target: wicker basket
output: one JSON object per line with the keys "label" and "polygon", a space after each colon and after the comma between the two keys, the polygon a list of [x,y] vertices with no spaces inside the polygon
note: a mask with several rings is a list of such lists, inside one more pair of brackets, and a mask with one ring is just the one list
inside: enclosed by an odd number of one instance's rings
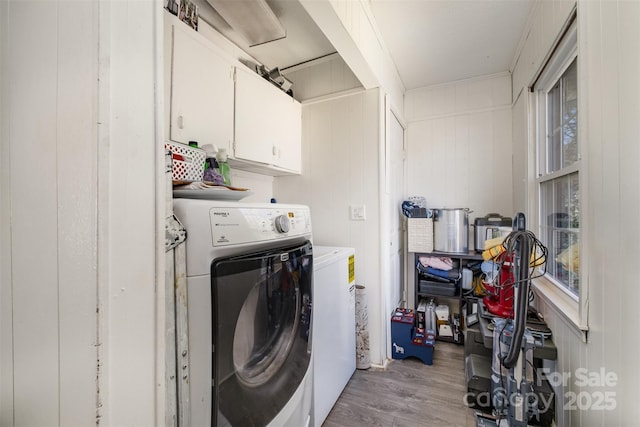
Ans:
{"label": "wicker basket", "polygon": [[408,218],[408,252],[433,252],[434,247],[433,218]]}
{"label": "wicker basket", "polygon": [[172,177],[173,181],[181,181],[185,182],[202,181],[203,177],[206,155],[205,151],[199,148],[195,148],[184,144],[172,142],[165,142],[165,148],[171,151],[172,163]]}

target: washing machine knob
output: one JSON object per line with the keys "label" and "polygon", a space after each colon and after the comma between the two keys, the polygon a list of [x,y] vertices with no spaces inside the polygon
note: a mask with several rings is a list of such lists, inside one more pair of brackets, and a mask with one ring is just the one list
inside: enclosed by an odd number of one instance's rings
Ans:
{"label": "washing machine knob", "polygon": [[288,232],[290,228],[290,224],[289,219],[287,215],[280,215],[275,218],[275,227],[277,232],[282,233],[286,233]]}

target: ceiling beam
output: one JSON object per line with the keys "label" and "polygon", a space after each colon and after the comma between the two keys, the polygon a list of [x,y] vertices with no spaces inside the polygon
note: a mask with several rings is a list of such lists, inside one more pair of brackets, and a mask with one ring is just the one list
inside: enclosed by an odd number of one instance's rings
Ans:
{"label": "ceiling beam", "polygon": [[330,0],[300,0],[300,2],[307,12],[334,47],[361,83],[365,89],[369,89],[382,86],[378,78],[375,71],[370,64],[361,48],[352,36],[337,12]]}

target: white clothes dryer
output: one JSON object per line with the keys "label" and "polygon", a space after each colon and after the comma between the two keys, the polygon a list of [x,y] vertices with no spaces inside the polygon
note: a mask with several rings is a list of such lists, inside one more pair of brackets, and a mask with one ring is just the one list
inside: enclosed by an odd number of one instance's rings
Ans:
{"label": "white clothes dryer", "polygon": [[175,199],[174,212],[187,230],[186,253],[190,382],[190,418],[192,426],[242,426],[299,427],[310,424],[312,385],[311,311],[313,270],[310,215],[308,207],[299,205],[263,204],[187,199]]}

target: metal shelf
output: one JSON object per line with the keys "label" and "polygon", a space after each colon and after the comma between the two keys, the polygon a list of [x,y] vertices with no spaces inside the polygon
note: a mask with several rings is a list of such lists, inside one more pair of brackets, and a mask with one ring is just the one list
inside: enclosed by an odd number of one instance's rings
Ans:
{"label": "metal shelf", "polygon": [[[421,298],[432,298],[436,300],[447,299],[447,303],[450,307],[450,311],[452,316],[450,322],[453,328],[453,314],[459,314],[461,323],[459,334],[460,339],[457,341],[452,338],[437,336],[436,339],[440,341],[464,345],[464,315],[463,311],[464,299],[464,292],[461,291],[461,278],[454,282],[456,286],[456,290],[454,295],[443,295],[419,291],[420,275],[418,271],[415,267],[419,261],[419,256],[425,256],[448,257],[458,262],[458,268],[462,269],[463,265],[469,261],[482,260],[481,255],[474,252],[464,253],[425,252],[414,252],[414,294],[416,308]],[[451,309],[455,305],[456,306],[454,310]],[[457,304],[453,303],[457,300]]]}

